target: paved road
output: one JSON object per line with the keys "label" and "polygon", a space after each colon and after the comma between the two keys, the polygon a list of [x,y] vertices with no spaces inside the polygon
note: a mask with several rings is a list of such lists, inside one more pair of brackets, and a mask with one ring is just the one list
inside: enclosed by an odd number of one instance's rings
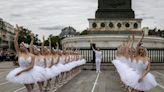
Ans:
{"label": "paved road", "polygon": [[[120,86],[119,79],[117,73],[114,71],[109,71],[111,70],[106,71],[102,71],[102,73],[98,74],[94,71],[85,70],[87,71],[83,71],[77,76],[57,91],[58,92],[123,92],[123,90]],[[8,72],[14,68],[15,68],[11,62],[1,62],[0,65],[0,92],[26,92],[26,91],[23,85],[19,84],[15,84],[9,83],[9,82],[5,80],[5,76],[9,73]],[[164,70],[159,70],[157,71],[152,71],[152,74],[154,74],[158,82],[158,86],[152,90],[148,91],[149,92],[164,92]]]}

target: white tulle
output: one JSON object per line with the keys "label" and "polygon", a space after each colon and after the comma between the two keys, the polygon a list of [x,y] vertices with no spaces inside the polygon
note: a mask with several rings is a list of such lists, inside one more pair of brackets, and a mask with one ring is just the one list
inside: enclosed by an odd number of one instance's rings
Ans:
{"label": "white tulle", "polygon": [[53,74],[53,70],[50,68],[45,68],[46,72],[46,78],[47,80],[52,78],[56,75]]}
{"label": "white tulle", "polygon": [[51,69],[52,69],[53,76],[55,77],[59,75],[60,73],[61,75],[61,71],[59,66],[55,65],[53,65]]}
{"label": "white tulle", "polygon": [[22,73],[20,75],[16,76],[16,74],[25,69],[27,68],[24,68],[20,67],[15,69],[10,72],[9,73],[6,78],[7,80],[14,83],[27,84],[35,83],[39,81],[45,80],[45,76],[42,71],[45,71],[40,68],[41,67],[34,66],[33,69],[30,70]]}
{"label": "white tulle", "polygon": [[[39,64],[35,64],[35,65],[31,70],[24,72],[17,76],[15,75],[18,73],[23,70],[27,68],[31,62],[31,58],[27,59],[29,60],[27,62],[26,60],[21,58],[19,64],[20,62],[20,67],[15,69],[10,72],[9,73],[6,77],[7,80],[14,83],[26,84],[30,84],[40,82],[45,81],[49,79],[53,78],[59,75],[63,72],[67,72],[72,70],[74,68],[82,65],[86,63],[86,60],[84,59],[79,60],[70,62],[66,64],[60,63],[57,64],[52,66],[51,68],[44,68],[43,65],[43,61],[42,64],[40,60],[40,62],[35,61]],[[63,58],[61,59],[62,61],[63,63]],[[47,63],[50,64],[50,62]]]}
{"label": "white tulle", "polygon": [[116,68],[117,71],[120,77],[124,84],[133,88],[140,91],[147,91],[157,86],[157,83],[154,77],[151,73],[149,73],[144,77],[143,81],[139,83],[138,80],[139,80],[141,76],[143,71],[140,70],[142,70],[147,67],[146,66],[146,65],[135,63],[129,62],[129,60],[125,61],[126,60],[122,58],[122,60],[119,59],[121,58],[117,59],[116,59],[112,61],[112,62]]}

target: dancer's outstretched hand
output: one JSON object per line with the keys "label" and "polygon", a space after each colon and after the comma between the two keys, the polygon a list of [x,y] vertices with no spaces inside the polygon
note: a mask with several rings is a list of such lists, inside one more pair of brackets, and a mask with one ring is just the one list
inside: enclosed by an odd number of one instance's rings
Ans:
{"label": "dancer's outstretched hand", "polygon": [[30,31],[30,36],[33,37],[35,35],[31,32]]}
{"label": "dancer's outstretched hand", "polygon": [[20,29],[18,25],[16,23],[15,33],[19,33],[20,31]]}
{"label": "dancer's outstretched hand", "polygon": [[139,83],[143,81],[143,78],[140,78],[138,81]]}

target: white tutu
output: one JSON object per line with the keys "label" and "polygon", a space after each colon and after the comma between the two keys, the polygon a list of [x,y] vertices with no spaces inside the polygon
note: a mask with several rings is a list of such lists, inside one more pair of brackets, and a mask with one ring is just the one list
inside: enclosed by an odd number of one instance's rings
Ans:
{"label": "white tutu", "polygon": [[143,81],[139,83],[138,80],[140,79],[140,75],[136,73],[135,78],[134,76],[133,81],[129,86],[137,90],[142,91],[147,91],[157,86],[157,83],[154,77],[151,73],[149,73],[144,77]]}
{"label": "white tutu", "polygon": [[[121,79],[126,85],[130,85],[133,81],[133,79],[135,76],[133,75],[135,75],[132,68],[128,67],[128,65],[127,65],[121,61],[116,59],[117,60],[113,60],[112,62],[116,68],[118,73],[119,73],[119,75]],[[130,76],[132,77],[129,77]]]}
{"label": "white tutu", "polygon": [[113,60],[112,62],[116,68],[121,78],[121,79],[125,85],[126,84],[128,86],[129,86],[137,90],[142,91],[147,91],[155,87],[157,84],[153,75],[149,73],[145,76],[142,82],[138,83],[138,81],[141,76],[142,75],[136,72],[138,71],[134,71],[136,70],[130,67],[125,63],[121,61],[116,59],[117,60]]}
{"label": "white tutu", "polygon": [[67,72],[73,69],[74,65],[74,64],[75,63],[72,62],[68,63],[64,65],[66,68],[66,72]]}
{"label": "white tutu", "polygon": [[44,70],[42,68],[35,66],[34,65],[33,69],[30,70],[22,73],[20,75],[16,76],[16,74],[25,69],[27,68],[21,68],[23,67],[16,68],[10,72],[9,73],[6,77],[7,80],[13,83],[28,84],[35,83],[39,81],[41,81],[45,79],[45,75],[43,73]]}
{"label": "white tutu", "polygon": [[45,68],[46,72],[46,79],[50,79],[54,77],[56,75],[53,74],[53,70],[50,68]]}
{"label": "white tutu", "polygon": [[73,61],[70,63],[72,67],[71,66],[72,69],[79,66],[79,61]]}
{"label": "white tutu", "polygon": [[86,60],[85,59],[81,59],[83,60],[80,60],[81,64],[82,65],[86,64]]}
{"label": "white tutu", "polygon": [[59,75],[61,73],[60,68],[59,66],[55,65],[53,65],[52,68],[51,68],[53,73],[55,77]]}
{"label": "white tutu", "polygon": [[63,64],[59,63],[56,65],[58,67],[59,71],[64,72],[67,70],[65,66]]}

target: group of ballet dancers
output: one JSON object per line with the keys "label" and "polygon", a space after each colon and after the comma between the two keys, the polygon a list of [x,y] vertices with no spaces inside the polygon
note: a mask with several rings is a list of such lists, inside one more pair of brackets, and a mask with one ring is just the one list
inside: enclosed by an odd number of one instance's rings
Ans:
{"label": "group of ballet dancers", "polygon": [[150,72],[150,59],[147,55],[148,51],[147,50],[143,45],[144,32],[142,32],[142,36],[140,40],[138,42],[136,47],[133,46],[135,38],[135,36],[133,35],[129,36],[127,41],[123,42],[117,49],[116,55],[116,59],[115,59],[111,62],[113,63],[120,78],[122,86],[126,92],[142,92],[147,91],[155,87],[156,87],[157,83],[154,77]]}
{"label": "group of ballet dancers", "polygon": [[31,42],[30,45],[26,44],[22,42],[19,47],[18,40],[18,38],[20,30],[18,26],[17,27],[15,33],[16,33],[14,41],[15,48],[18,54],[18,59],[19,67],[9,72],[9,73],[6,77],[7,80],[13,83],[15,83],[24,84],[27,90],[27,92],[36,92],[35,87],[34,85],[37,84],[38,85],[37,89],[39,89],[39,92],[46,92],[54,90],[52,91],[54,92],[55,91],[70,80],[81,72],[81,67],[86,63],[85,59],[83,59],[78,50],[74,50],[65,48],[64,50],[55,49],[51,48],[51,40],[49,40],[49,47],[44,47],[44,36],[43,38],[43,42],[41,47],[35,46],[33,44],[34,38],[32,33],[30,34],[31,38]]}
{"label": "group of ballet dancers", "polygon": [[[27,92],[35,92],[34,89],[34,85],[37,84],[38,86],[39,92],[42,92],[55,91],[60,87],[66,83],[81,72],[81,66],[85,64],[86,60],[82,58],[81,53],[77,50],[73,50],[65,48],[62,50],[57,49],[53,49],[51,46],[51,41],[49,38],[49,46],[47,47],[44,46],[44,36],[42,46],[39,47],[34,45],[33,46],[34,38],[32,33],[30,34],[31,38],[31,42],[29,45],[22,42],[19,46],[18,42],[18,38],[20,30],[18,26],[17,27],[15,33],[16,33],[14,41],[15,48],[18,55],[18,57],[19,67],[9,72],[9,73],[6,77],[7,80],[13,83],[15,83],[24,84],[27,90]],[[156,87],[157,83],[154,77],[150,72],[150,58],[146,55],[147,53],[147,49],[142,46],[143,42],[142,41],[144,37],[144,32],[142,32],[142,36],[140,40],[138,42],[136,47],[133,46],[135,38],[135,36],[133,35],[129,36],[127,40],[127,41],[124,42],[117,48],[116,57],[112,62],[114,65],[117,71],[121,81],[122,85],[123,86],[125,91],[130,92],[142,92],[147,91],[155,87]]]}

